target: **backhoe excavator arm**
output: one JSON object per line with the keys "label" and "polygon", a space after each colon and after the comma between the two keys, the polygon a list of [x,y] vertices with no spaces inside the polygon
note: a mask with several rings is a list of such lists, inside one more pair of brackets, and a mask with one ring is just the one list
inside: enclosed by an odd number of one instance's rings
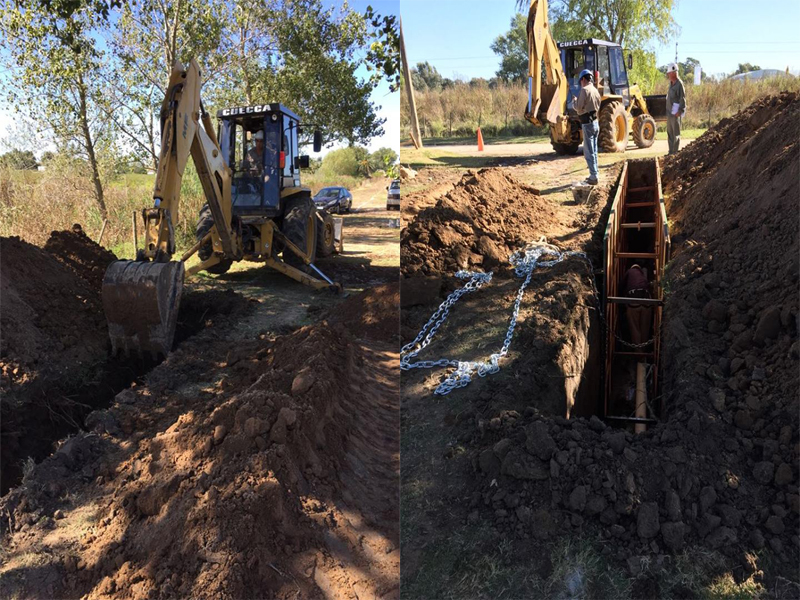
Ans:
{"label": "backhoe excavator arm", "polygon": [[[566,124],[565,117],[568,87],[558,49],[550,31],[547,13],[547,0],[531,0],[527,25],[529,62],[529,97],[525,118],[536,125],[544,125],[540,115],[540,110],[545,113],[545,120],[552,125]],[[547,84],[542,85],[542,63],[544,63],[544,72]]]}
{"label": "backhoe excavator arm", "polygon": [[209,116],[203,109],[200,99],[200,70],[194,59],[187,68],[177,62],[173,67],[161,111],[161,149],[153,196],[155,206],[141,210],[144,223],[144,247],[137,252],[136,261],[120,260],[110,264],[104,277],[102,293],[113,353],[167,356],[172,345],[185,272],[184,261],[171,260],[176,249],[173,223],[178,220],[181,182],[188,158],[192,156],[225,254],[233,259],[242,258],[237,237],[232,230],[231,175],[225,163]]}
{"label": "backhoe excavator arm", "polygon": [[145,241],[142,258],[161,262],[170,260],[175,251],[173,223],[178,219],[181,182],[188,157],[192,157],[225,254],[234,259],[241,258],[241,249],[236,246],[236,237],[232,229],[231,174],[223,159],[210,117],[205,111],[200,98],[201,76],[198,64],[193,59],[187,68],[177,62],[173,67],[161,111],[161,149],[153,195],[155,207],[143,210]]}

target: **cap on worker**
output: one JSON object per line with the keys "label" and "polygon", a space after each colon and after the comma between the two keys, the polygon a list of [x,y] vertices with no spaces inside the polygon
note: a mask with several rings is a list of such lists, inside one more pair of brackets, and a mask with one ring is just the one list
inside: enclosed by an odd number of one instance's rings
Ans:
{"label": "cap on worker", "polygon": [[579,76],[579,80],[585,78],[583,77],[587,77],[591,83],[593,76],[592,72],[588,69],[585,69],[580,72]]}
{"label": "cap on worker", "polygon": [[677,64],[673,62],[668,65],[667,69],[667,73],[678,72],[678,66]]}
{"label": "cap on worker", "polygon": [[256,132],[252,136],[254,140],[263,140],[264,138],[264,136],[263,131],[260,130]]}

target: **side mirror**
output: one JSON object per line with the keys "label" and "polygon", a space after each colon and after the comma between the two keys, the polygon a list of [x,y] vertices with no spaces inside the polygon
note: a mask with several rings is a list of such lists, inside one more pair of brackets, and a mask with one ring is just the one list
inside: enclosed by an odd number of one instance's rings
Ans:
{"label": "side mirror", "polygon": [[320,153],[322,146],[322,136],[321,131],[317,129],[314,131],[313,138],[313,151],[316,153]]}
{"label": "side mirror", "polygon": [[297,166],[301,169],[308,169],[310,165],[310,159],[308,155],[304,155],[297,157]]}
{"label": "side mirror", "polygon": [[632,69],[633,65],[633,58],[632,53],[629,53],[628,57],[627,66],[629,70]]}

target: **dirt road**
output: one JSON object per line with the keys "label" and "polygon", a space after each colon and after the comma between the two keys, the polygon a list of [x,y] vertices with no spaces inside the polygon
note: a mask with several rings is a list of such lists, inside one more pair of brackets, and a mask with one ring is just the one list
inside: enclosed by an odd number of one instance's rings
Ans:
{"label": "dirt road", "polygon": [[[483,153],[478,151],[476,144],[453,145],[441,146],[441,148],[453,153],[471,156],[506,156],[510,157],[529,156],[538,158],[546,154],[553,154],[552,146],[548,143],[516,143],[512,144],[485,144]],[[628,158],[638,158],[647,156],[667,154],[668,149],[667,140],[656,140],[649,149],[640,149],[630,140],[625,153]],[[681,149],[694,140],[682,138],[681,143]],[[582,158],[583,145],[578,150]],[[425,148],[436,148],[436,146],[429,146]]]}

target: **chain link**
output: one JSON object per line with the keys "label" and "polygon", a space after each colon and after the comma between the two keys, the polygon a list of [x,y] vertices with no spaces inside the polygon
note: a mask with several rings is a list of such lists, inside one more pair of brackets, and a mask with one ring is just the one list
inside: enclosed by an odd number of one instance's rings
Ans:
{"label": "chain link", "polygon": [[[457,278],[469,281],[462,287],[452,292],[433,314],[414,340],[401,348],[400,369],[405,370],[419,368],[452,367],[456,368],[439,384],[434,393],[438,395],[446,395],[455,389],[464,387],[469,384],[476,373],[481,377],[498,372],[500,360],[508,354],[516,326],[522,299],[531,279],[534,270],[538,267],[551,267],[572,256],[582,259],[588,270],[597,312],[605,330],[608,330],[592,263],[587,253],[579,251],[562,251],[542,237],[537,241],[529,243],[521,250],[516,251],[508,257],[517,277],[524,278],[515,298],[509,326],[503,343],[499,351],[490,355],[485,361],[460,361],[446,358],[410,362],[429,345],[440,327],[448,317],[450,309],[464,295],[477,291],[492,280],[492,272],[487,273],[461,270],[456,273]],[[614,331],[615,338],[624,345],[633,348],[642,348],[655,342],[655,337],[641,344],[634,344],[625,340]],[[543,256],[554,257],[547,260],[540,260]]]}

